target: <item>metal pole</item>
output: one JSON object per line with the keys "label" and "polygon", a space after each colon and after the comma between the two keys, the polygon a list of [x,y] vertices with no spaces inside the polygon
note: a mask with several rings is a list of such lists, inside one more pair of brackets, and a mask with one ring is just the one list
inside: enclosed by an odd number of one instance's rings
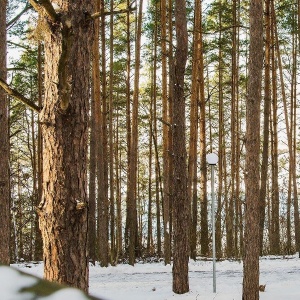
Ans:
{"label": "metal pole", "polygon": [[214,165],[211,165],[211,188],[212,206],[211,204],[212,210],[212,242],[213,260],[213,292],[216,293],[216,256],[215,237],[215,200],[214,181]]}

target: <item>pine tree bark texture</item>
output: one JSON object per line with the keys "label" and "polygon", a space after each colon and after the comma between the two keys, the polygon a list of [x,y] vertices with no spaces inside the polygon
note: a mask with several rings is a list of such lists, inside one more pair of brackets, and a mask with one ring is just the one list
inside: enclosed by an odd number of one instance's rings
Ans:
{"label": "pine tree bark texture", "polygon": [[187,168],[186,161],[187,155],[185,145],[185,107],[184,84],[184,77],[188,51],[188,45],[187,24],[185,6],[185,0],[175,0],[175,18],[176,40],[176,48],[174,60],[173,71],[173,121],[172,135],[173,139],[173,187],[173,234],[174,238],[173,265],[173,292],[180,294],[189,292],[188,268],[189,252],[189,233],[190,205],[187,193]]}
{"label": "pine tree bark texture", "polygon": [[[1,156],[0,163],[0,230],[1,234],[0,249],[0,263],[9,265],[10,261],[10,253],[9,249],[10,241],[10,211],[9,172],[9,142],[8,119],[8,100],[4,90],[0,88],[0,152]],[[0,10],[0,78],[4,80],[6,79],[6,0],[1,1]]]}
{"label": "pine tree bark texture", "polygon": [[259,237],[259,196],[260,144],[260,111],[263,61],[263,0],[250,0],[250,38],[249,61],[249,75],[248,96],[246,102],[246,151],[245,174],[245,189],[246,195],[245,226],[244,249],[244,261],[243,294],[243,300],[259,300],[259,254],[260,250]]}
{"label": "pine tree bark texture", "polygon": [[42,200],[38,207],[40,218],[39,222],[43,238],[44,274],[45,279],[80,288],[87,291],[88,287],[87,223],[87,169],[88,119],[90,54],[90,47],[92,43],[92,29],[93,21],[90,16],[93,8],[91,0],[84,1],[76,0],[64,1],[60,0],[55,2],[60,11],[55,20],[49,18],[49,15],[44,15],[44,11],[40,12],[40,18],[43,18],[45,29],[44,33],[45,49],[45,99],[41,117],[43,136],[43,165],[44,175]]}

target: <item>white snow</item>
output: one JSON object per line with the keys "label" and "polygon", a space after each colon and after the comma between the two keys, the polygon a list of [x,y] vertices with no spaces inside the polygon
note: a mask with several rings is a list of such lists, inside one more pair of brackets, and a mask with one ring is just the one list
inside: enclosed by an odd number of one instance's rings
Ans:
{"label": "white snow", "polygon": [[[214,299],[215,300],[238,300],[242,299],[243,264],[237,261],[220,261],[216,263],[217,288],[217,292],[213,294],[212,277],[212,261],[196,260],[189,263],[189,279],[190,289],[189,293],[179,295],[172,293],[172,267],[169,265],[165,266],[163,262],[149,263],[138,263],[133,267],[126,264],[120,264],[114,267],[101,268],[99,265],[94,266],[90,266],[90,294],[106,300],[206,300]],[[265,300],[300,300],[300,260],[297,255],[294,256],[278,257],[272,256],[260,258],[260,284],[266,284],[265,292],[260,292],[260,299]],[[41,262],[40,264],[16,264],[13,266],[29,273],[41,277],[43,272],[43,266]],[[68,299],[77,300],[76,296],[72,297],[65,296],[61,299]],[[54,300],[62,298],[50,298],[44,300]]]}
{"label": "white snow", "polygon": [[[0,298],[2,300],[60,300],[64,299],[81,300],[88,300],[84,293],[79,290],[71,288],[68,288],[60,290],[47,297],[35,297],[34,293],[26,292],[20,292],[23,288],[28,287],[32,287],[39,281],[35,278],[30,276],[22,276],[18,271],[13,268],[10,268],[6,266],[0,266],[0,291],[1,289]],[[42,264],[35,270],[38,271],[36,275],[42,276]],[[27,271],[22,264],[17,266],[24,271]]]}

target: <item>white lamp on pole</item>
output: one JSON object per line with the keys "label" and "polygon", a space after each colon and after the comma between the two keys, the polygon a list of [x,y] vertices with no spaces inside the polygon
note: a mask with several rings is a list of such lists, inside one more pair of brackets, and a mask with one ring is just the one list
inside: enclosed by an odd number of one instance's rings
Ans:
{"label": "white lamp on pole", "polygon": [[214,168],[215,166],[218,162],[218,156],[214,153],[208,153],[206,157],[207,162],[211,167],[211,186],[212,206],[212,212],[211,216],[212,220],[212,240],[213,260],[213,292],[216,293],[216,255],[215,236],[215,200],[214,181]]}

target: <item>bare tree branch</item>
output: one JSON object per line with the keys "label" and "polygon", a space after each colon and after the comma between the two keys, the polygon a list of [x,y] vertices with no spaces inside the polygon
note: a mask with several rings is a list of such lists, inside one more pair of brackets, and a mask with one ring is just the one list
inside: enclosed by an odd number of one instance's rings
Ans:
{"label": "bare tree branch", "polygon": [[[104,12],[104,16],[114,15],[130,12],[136,10],[136,7],[131,7],[130,5],[130,7],[126,9],[122,9],[114,11],[108,11]],[[99,18],[102,14],[101,12],[97,12],[95,13],[90,16],[94,19]]]}
{"label": "bare tree branch", "polygon": [[31,8],[31,5],[27,4],[21,12],[12,19],[6,24],[6,28],[8,28],[14,24],[25,12]]}
{"label": "bare tree branch", "polygon": [[44,8],[47,14],[53,22],[56,22],[58,20],[58,16],[55,10],[50,1],[51,0],[39,0],[39,1]]}
{"label": "bare tree branch", "polygon": [[56,22],[58,18],[58,16],[50,1],[48,0],[42,0],[38,1],[41,3],[38,3],[34,0],[28,0],[35,10],[39,13],[41,13],[43,9],[52,22]]}
{"label": "bare tree branch", "polygon": [[17,91],[11,88],[5,81],[0,78],[0,85],[7,93],[7,94],[12,96],[18,100],[22,102],[30,108],[37,112],[38,114],[41,110],[41,108],[34,103],[29,99],[27,98]]}

